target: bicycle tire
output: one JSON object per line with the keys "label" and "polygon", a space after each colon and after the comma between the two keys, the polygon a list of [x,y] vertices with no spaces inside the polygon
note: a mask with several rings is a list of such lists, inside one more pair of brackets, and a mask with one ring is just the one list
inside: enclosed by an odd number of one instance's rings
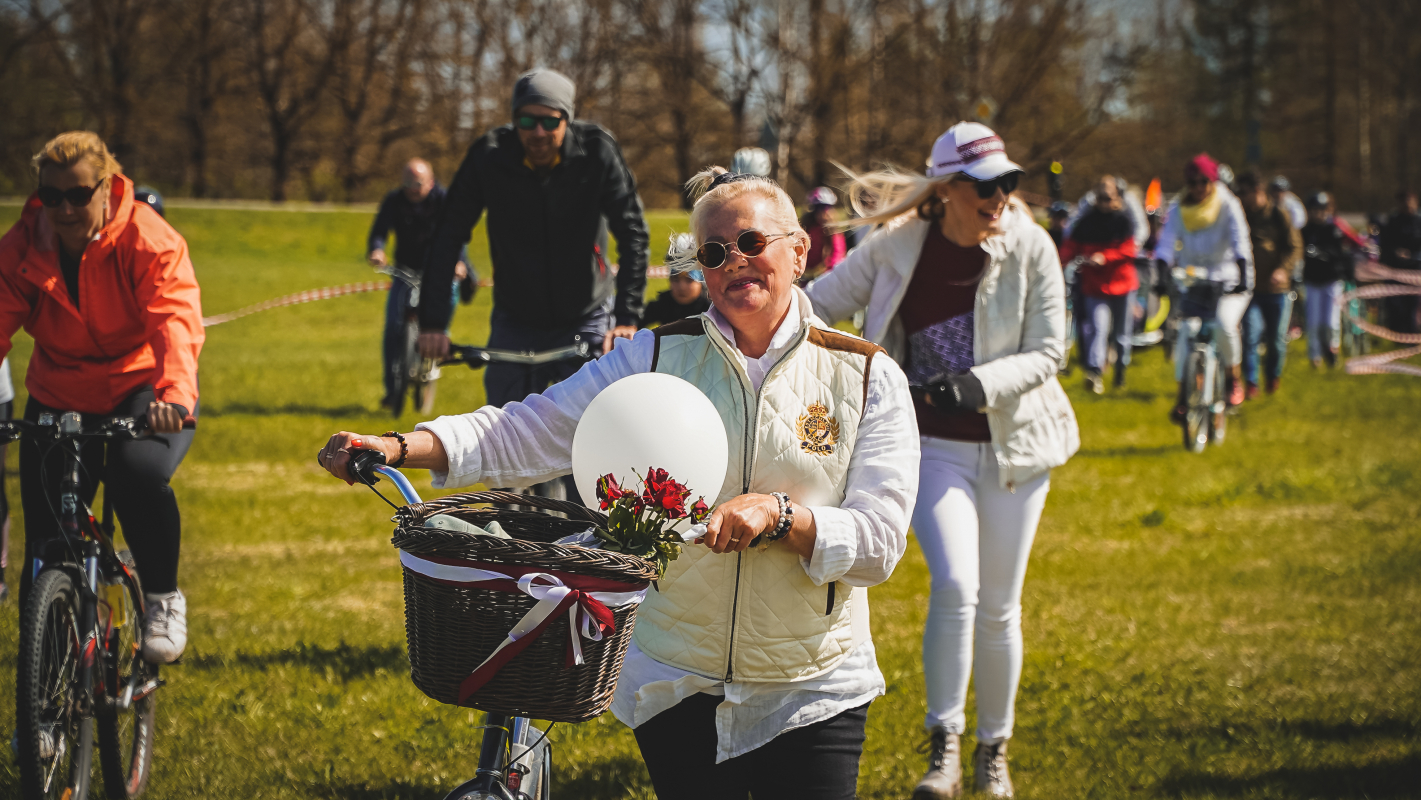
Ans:
{"label": "bicycle tire", "polygon": [[[16,715],[21,796],[27,800],[42,798],[86,798],[90,787],[95,725],[80,713],[73,695],[79,667],[81,634],[78,592],[69,573],[61,569],[43,570],[33,585],[22,620],[18,666]],[[40,740],[47,734],[50,746],[45,749]],[[59,751],[46,759],[43,749]]]}
{"label": "bicycle tire", "polygon": [[[1220,445],[1225,441],[1227,426],[1228,409],[1227,400],[1223,401],[1225,411],[1218,413],[1214,413],[1211,407],[1208,419],[1208,435],[1209,441],[1216,445]],[[1219,403],[1221,398],[1228,398],[1228,385],[1225,371],[1220,362],[1215,372],[1215,384],[1214,391],[1215,403]]]}
{"label": "bicycle tire", "polygon": [[406,319],[405,326],[404,346],[401,351],[401,356],[393,367],[393,379],[394,385],[391,400],[391,410],[394,417],[399,418],[403,415],[406,399],[409,394],[413,376],[418,366],[418,323],[412,319]]}
{"label": "bicycle tire", "polygon": [[[99,703],[96,712],[100,767],[107,796],[115,800],[129,800],[143,793],[150,776],[155,728],[156,694],[134,701],[126,712]],[[145,675],[149,670],[140,657],[142,591],[131,554],[126,550],[117,554],[120,561],[130,568],[132,578],[122,574],[119,579],[129,594],[131,613],[126,623],[110,637],[107,643],[110,658],[105,667],[105,685],[111,698],[121,695],[134,669]]]}
{"label": "bicycle tire", "polygon": [[1202,453],[1209,440],[1208,419],[1212,410],[1204,403],[1203,380],[1204,357],[1202,353],[1191,352],[1186,362],[1183,377],[1187,387],[1185,420],[1182,426],[1184,448],[1193,453]]}

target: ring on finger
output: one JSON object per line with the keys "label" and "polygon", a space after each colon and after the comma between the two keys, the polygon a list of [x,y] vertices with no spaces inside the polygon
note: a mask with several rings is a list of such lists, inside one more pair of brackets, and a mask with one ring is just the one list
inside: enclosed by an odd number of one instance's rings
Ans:
{"label": "ring on finger", "polygon": [[740,538],[733,538],[728,541],[733,544],[737,544],[740,542]]}

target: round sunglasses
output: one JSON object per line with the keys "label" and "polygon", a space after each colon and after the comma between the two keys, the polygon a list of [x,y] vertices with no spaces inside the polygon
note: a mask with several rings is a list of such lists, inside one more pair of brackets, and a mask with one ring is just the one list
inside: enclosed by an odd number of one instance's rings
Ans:
{"label": "round sunglasses", "polygon": [[[733,245],[745,258],[752,258],[761,255],[772,241],[793,235],[789,233],[781,233],[768,235],[760,231],[751,229],[743,232],[738,235]],[[718,269],[726,263],[729,255],[729,245],[719,242],[706,242],[697,250],[696,259],[705,269]]]}
{"label": "round sunglasses", "polygon": [[1005,196],[1012,194],[1018,187],[1022,172],[1011,172],[991,180],[977,180],[963,174],[958,180],[972,183],[979,198],[984,200],[993,197],[999,188]]}
{"label": "round sunglasses", "polygon": [[87,206],[96,192],[98,187],[75,186],[66,190],[62,190],[52,186],[40,186],[37,191],[37,196],[43,205],[53,208],[58,207],[66,200],[74,207],[78,208]]}

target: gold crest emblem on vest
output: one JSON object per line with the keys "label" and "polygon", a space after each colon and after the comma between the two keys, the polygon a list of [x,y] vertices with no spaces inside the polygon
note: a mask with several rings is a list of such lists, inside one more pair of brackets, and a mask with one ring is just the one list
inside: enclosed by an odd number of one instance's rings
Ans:
{"label": "gold crest emblem on vest", "polygon": [[840,433],[840,423],[828,414],[828,408],[819,402],[809,405],[806,413],[798,418],[796,429],[802,451],[822,456],[831,455]]}

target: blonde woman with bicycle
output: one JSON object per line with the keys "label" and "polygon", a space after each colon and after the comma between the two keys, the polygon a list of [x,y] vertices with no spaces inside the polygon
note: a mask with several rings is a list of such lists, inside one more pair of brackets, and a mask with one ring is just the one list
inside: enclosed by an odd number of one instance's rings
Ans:
{"label": "blonde woman with bicycle", "polygon": [[873,209],[853,225],[880,226],[840,266],[807,289],[818,315],[828,321],[843,320],[866,308],[865,334],[902,364],[913,389],[922,453],[914,529],[933,576],[923,654],[927,690],[931,766],[912,796],[918,800],[958,797],[962,791],[961,742],[969,677],[976,674],[978,715],[975,785],[996,798],[1013,796],[1005,749],[1013,731],[1014,701],[1023,661],[1020,598],[1030,549],[1049,489],[1049,470],[1064,463],[1080,445],[1074,413],[1056,377],[1065,341],[1065,294],[1060,262],[1051,237],[1012,196],[1023,170],[1007,158],[1002,140],[984,125],[960,122],[936,140],[926,176],[890,170],[852,177],[849,196],[856,209]]}

